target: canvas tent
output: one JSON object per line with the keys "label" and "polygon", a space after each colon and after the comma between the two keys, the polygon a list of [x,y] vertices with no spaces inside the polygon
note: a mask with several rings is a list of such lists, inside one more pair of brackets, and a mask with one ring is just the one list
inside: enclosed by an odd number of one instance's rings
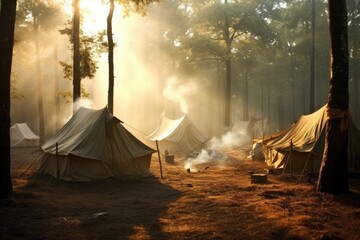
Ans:
{"label": "canvas tent", "polygon": [[28,126],[26,123],[16,123],[10,127],[10,131],[11,147],[38,147],[40,143],[39,142],[39,136],[38,136],[34,133],[32,131]]}
{"label": "canvas tent", "polygon": [[[262,142],[262,146],[265,159],[268,165],[277,169],[281,168],[286,170],[287,172],[300,173],[306,172],[315,174],[319,172],[324,147],[325,139],[325,127],[327,122],[326,105],[314,112],[314,113],[302,116],[293,124],[287,129],[281,132],[273,134],[272,136],[267,136],[260,140],[260,139],[255,140],[255,143]],[[353,122],[351,122],[349,131],[348,166],[349,173],[360,174],[360,132]]]}
{"label": "canvas tent", "polygon": [[[152,153],[156,152],[141,142],[123,127],[120,120],[113,116],[107,108],[96,110],[84,108],[80,108],[73,116],[59,131],[54,137],[41,146],[43,153],[40,162],[39,173],[48,174],[66,181],[87,181],[115,176],[128,175],[144,176],[150,174],[150,164]],[[56,142],[58,146],[56,149]]]}
{"label": "canvas tent", "polygon": [[170,119],[162,116],[160,123],[157,127],[147,138],[152,141],[158,141],[161,152],[167,150],[170,152],[177,153],[187,153],[198,150],[203,146],[207,139],[196,127],[186,114],[178,119]]}

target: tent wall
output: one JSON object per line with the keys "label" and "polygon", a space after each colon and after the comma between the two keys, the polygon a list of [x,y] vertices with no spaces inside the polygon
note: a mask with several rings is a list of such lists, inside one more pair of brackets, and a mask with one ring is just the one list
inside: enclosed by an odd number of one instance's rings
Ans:
{"label": "tent wall", "polygon": [[[151,155],[156,151],[147,146],[130,133],[121,123],[119,119],[110,114],[107,108],[96,110],[80,108],[74,115],[59,131],[53,138],[41,146],[44,152],[40,162],[39,172],[57,177],[57,171],[60,170],[60,179],[68,181],[87,181],[115,176],[128,175],[144,176],[150,174],[150,169]],[[57,165],[56,154],[58,154],[59,162],[59,169]],[[59,148],[56,151],[56,142]]]}
{"label": "tent wall", "polygon": [[[88,181],[97,179],[101,179],[110,177],[111,175],[108,169],[103,165],[101,161],[97,160],[90,159],[86,159],[72,155],[65,156],[61,156],[56,157],[56,155],[45,153],[41,160],[39,171],[40,173],[50,175],[56,178],[58,177],[58,168],[59,170],[59,176],[61,180],[76,182]],[[57,158],[59,163],[59,169],[58,167]]]}
{"label": "tent wall", "polygon": [[44,153],[40,161],[39,173],[50,175],[56,178],[58,177],[58,168],[59,170],[59,176],[61,180],[73,182],[81,182],[120,176],[129,175],[144,176],[150,174],[150,169],[151,155],[143,156],[124,166],[115,161],[113,166],[105,165],[101,160],[83,158],[72,155],[65,156],[59,155],[58,157],[52,154]]}
{"label": "tent wall", "polygon": [[274,167],[276,169],[281,169],[288,173],[301,174],[303,173],[316,174],[319,172],[321,161],[321,156],[317,156],[307,152],[295,152],[297,151],[292,152],[284,151],[285,152],[274,150],[269,150],[265,158],[266,163],[270,166]]}

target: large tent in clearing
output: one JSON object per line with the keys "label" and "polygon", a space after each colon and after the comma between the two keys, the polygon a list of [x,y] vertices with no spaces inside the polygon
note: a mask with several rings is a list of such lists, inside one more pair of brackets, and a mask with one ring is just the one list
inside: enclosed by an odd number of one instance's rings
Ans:
{"label": "large tent in clearing", "polygon": [[167,150],[167,151],[175,153],[187,153],[198,150],[202,148],[207,139],[196,127],[186,114],[178,119],[170,119],[163,116],[157,128],[146,138],[152,141],[158,141],[161,152]]}
{"label": "large tent in clearing", "polygon": [[[292,125],[287,129],[271,136],[267,136],[262,139],[255,140],[256,143],[262,142],[265,160],[269,166],[272,166],[277,169],[285,169],[286,172],[299,173],[301,174],[305,172],[315,174],[319,173],[325,141],[325,128],[327,121],[327,113],[326,115],[327,104],[314,113],[302,116]],[[350,174],[360,174],[360,132],[352,120],[351,120],[349,131],[348,158],[348,170]]]}
{"label": "large tent in clearing", "polygon": [[10,131],[11,147],[38,147],[40,143],[39,141],[40,139],[28,126],[26,123],[16,123],[10,127]]}
{"label": "large tent in clearing", "polygon": [[54,137],[41,146],[44,153],[41,157],[39,171],[41,173],[48,174],[66,181],[88,181],[97,179],[127,175],[144,176],[150,174],[150,164],[152,155],[155,151],[141,142],[123,127],[120,120],[113,116],[107,108],[96,110],[84,108],[80,108],[73,116],[59,131]]}

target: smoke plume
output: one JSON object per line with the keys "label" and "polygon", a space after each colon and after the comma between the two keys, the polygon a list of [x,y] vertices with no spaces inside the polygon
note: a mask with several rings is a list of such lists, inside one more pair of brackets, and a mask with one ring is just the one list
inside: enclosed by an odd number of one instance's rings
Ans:
{"label": "smoke plume", "polygon": [[188,82],[184,84],[180,84],[180,81],[176,78],[178,77],[172,77],[167,80],[167,81],[166,85],[163,91],[163,96],[168,100],[176,102],[179,106],[181,110],[184,114],[188,114],[189,110],[189,107],[187,99],[189,97],[193,94],[198,90],[198,85],[194,82]]}

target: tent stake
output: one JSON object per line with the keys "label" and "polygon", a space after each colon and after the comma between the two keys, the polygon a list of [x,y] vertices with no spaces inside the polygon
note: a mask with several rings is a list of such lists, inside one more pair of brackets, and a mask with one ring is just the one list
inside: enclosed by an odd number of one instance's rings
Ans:
{"label": "tent stake", "polygon": [[161,161],[159,148],[158,144],[158,140],[156,140],[156,144],[158,155],[159,160],[160,170],[161,177],[163,180],[162,166]]}
{"label": "tent stake", "polygon": [[57,178],[60,179],[60,173],[59,166],[58,151],[58,142],[56,142],[56,154],[57,168]]}

